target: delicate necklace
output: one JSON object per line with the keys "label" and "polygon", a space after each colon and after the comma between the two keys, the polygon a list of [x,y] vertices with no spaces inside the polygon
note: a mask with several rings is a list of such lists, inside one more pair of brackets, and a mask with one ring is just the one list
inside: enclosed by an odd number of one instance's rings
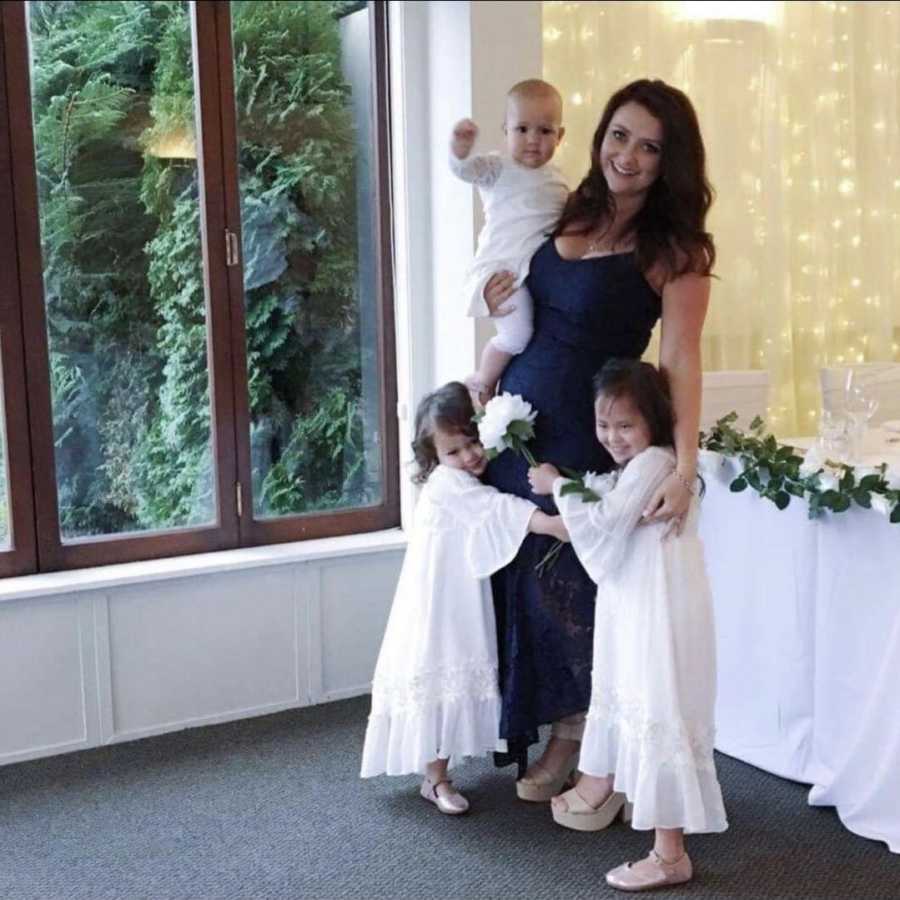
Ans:
{"label": "delicate necklace", "polygon": [[588,240],[588,244],[583,256],[590,256],[595,254],[608,255],[616,252],[616,242],[611,240],[608,231],[604,231],[597,234]]}
{"label": "delicate necklace", "polygon": [[589,240],[584,256],[586,256],[601,253],[608,248],[602,247],[602,241],[606,233],[599,233]]}
{"label": "delicate necklace", "polygon": [[[591,256],[594,254],[599,254],[607,256],[616,252],[617,241],[613,240],[608,228],[606,230],[595,233],[593,237],[589,238],[587,248],[584,252],[583,256]],[[626,250],[633,249],[629,246]]]}

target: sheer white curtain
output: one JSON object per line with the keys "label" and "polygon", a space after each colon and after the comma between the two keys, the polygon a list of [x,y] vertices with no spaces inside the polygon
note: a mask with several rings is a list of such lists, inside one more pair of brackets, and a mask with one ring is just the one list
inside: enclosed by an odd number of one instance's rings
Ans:
{"label": "sheer white curtain", "polygon": [[767,420],[782,435],[815,432],[819,408],[818,369],[823,366],[900,359],[900,4],[885,2],[690,3],[660,2],[547,2],[543,5],[544,75],[564,93],[567,137],[557,159],[574,185],[586,171],[591,138],[606,100],[615,89],[638,77],[659,77],[686,91],[696,105],[708,153],[709,173],[718,195],[709,222],[719,253],[713,297],[703,340],[704,367],[711,370],[761,368],[769,371],[772,386]]}

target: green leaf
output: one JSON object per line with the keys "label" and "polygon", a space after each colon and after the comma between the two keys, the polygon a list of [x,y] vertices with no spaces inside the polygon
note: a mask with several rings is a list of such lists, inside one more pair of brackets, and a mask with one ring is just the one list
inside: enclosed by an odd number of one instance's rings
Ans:
{"label": "green leaf", "polygon": [[571,481],[563,485],[559,492],[561,496],[564,496],[574,494],[580,494],[584,490],[583,486],[576,481]]}
{"label": "green leaf", "polygon": [[835,512],[843,512],[849,509],[851,505],[851,500],[849,496],[843,494],[839,494],[832,504],[832,510]]}
{"label": "green leaf", "polygon": [[730,483],[730,491],[735,493],[743,491],[748,487],[747,479],[739,477],[734,480]]}
{"label": "green leaf", "polygon": [[534,436],[534,432],[533,425],[529,422],[525,420],[514,420],[509,423],[507,430],[508,433],[522,438],[526,440]]}
{"label": "green leaf", "polygon": [[900,523],[900,503],[898,503],[893,509],[890,516],[889,521],[894,524]]}
{"label": "green leaf", "polygon": [[794,481],[786,481],[784,486],[787,491],[794,496],[802,498],[805,494],[804,486]]}
{"label": "green leaf", "polygon": [[859,483],[859,488],[870,491],[876,488],[880,483],[882,479],[882,476],[878,474],[869,474],[862,478]]}
{"label": "green leaf", "polygon": [[851,468],[846,468],[840,480],[839,485],[841,491],[852,491],[855,486],[855,477]]}
{"label": "green leaf", "polygon": [[790,503],[790,494],[785,491],[778,491],[773,499],[773,501],[778,509],[781,510],[785,509]]}
{"label": "green leaf", "polygon": [[871,498],[870,494],[866,489],[858,488],[852,494],[854,502],[858,505],[869,510],[871,507]]}

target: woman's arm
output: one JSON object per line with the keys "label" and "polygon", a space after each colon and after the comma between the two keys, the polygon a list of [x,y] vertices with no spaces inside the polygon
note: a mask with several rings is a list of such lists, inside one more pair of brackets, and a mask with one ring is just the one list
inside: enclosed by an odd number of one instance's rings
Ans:
{"label": "woman's arm", "polygon": [[659,365],[669,378],[676,421],[675,434],[676,470],[661,485],[650,500],[645,518],[647,522],[672,519],[674,531],[679,532],[696,483],[700,410],[702,395],[702,370],[700,340],[709,300],[710,280],[708,276],[689,273],[667,282],[662,289],[662,321]]}

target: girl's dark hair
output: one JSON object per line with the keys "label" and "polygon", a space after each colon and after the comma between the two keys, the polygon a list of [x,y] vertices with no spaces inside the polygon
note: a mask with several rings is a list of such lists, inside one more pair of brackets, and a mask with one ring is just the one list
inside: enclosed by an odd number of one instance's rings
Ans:
{"label": "girl's dark hair", "polygon": [[453,381],[448,383],[425,396],[418,405],[415,421],[415,436],[412,445],[417,470],[411,479],[416,483],[423,484],[438,464],[437,452],[434,443],[434,434],[437,429],[452,434],[461,433],[478,438],[477,427],[473,420],[475,413],[468,389],[462,383]]}
{"label": "girl's dark hair", "polygon": [[[567,229],[574,234],[587,234],[603,219],[611,219],[615,211],[615,200],[609,189],[601,167],[601,146],[613,116],[620,107],[631,102],[641,105],[663,125],[663,139],[660,173],[631,224],[636,242],[636,264],[645,273],[661,262],[670,278],[691,272],[709,276],[715,263],[716,254],[712,235],[705,230],[705,220],[714,195],[705,172],[705,151],[695,110],[685,93],[659,80],[641,79],[626,85],[610,97],[593,137],[589,172],[569,198],[552,236],[559,236]],[[570,229],[576,223],[584,223],[582,227]]]}
{"label": "girl's dark hair", "polygon": [[652,364],[638,360],[614,358],[609,360],[593,378],[595,404],[601,396],[613,400],[624,398],[630,399],[647,423],[650,430],[650,443],[654,446],[674,446],[674,413],[668,380],[665,375]]}

